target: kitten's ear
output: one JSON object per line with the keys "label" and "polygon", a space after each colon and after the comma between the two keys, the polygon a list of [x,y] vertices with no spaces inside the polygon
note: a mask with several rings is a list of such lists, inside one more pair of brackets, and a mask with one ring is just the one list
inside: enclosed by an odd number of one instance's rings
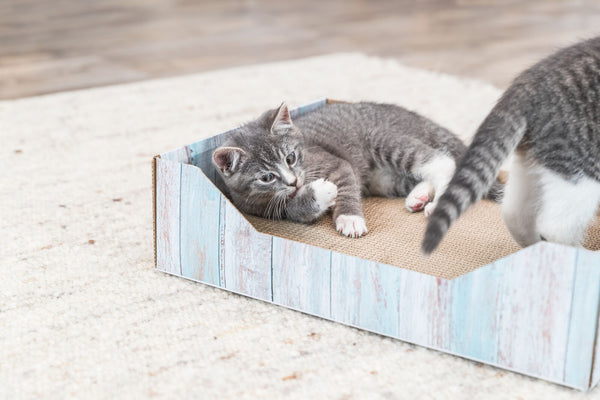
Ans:
{"label": "kitten's ear", "polygon": [[213,163],[225,176],[229,176],[235,172],[238,168],[240,164],[240,160],[245,153],[242,149],[235,147],[218,147],[213,153],[212,159]]}
{"label": "kitten's ear", "polygon": [[287,105],[283,102],[277,111],[271,127],[270,132],[276,134],[283,134],[287,133],[289,129],[293,127],[293,125]]}

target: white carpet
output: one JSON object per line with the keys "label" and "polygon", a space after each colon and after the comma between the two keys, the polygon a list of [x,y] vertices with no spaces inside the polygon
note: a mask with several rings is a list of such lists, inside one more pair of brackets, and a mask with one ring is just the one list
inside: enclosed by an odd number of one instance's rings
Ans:
{"label": "white carpet", "polygon": [[350,53],[329,56],[25,99],[0,103],[0,399],[31,398],[324,398],[347,399],[382,398],[419,399],[478,398],[543,399],[600,397],[600,390],[582,393],[354,329],[159,273],[153,269],[151,175],[151,156],[228,129],[285,100],[293,107],[323,96],[346,100],[373,100],[398,103],[421,112],[458,133],[471,134],[500,93],[489,85],[407,68],[393,62]]}

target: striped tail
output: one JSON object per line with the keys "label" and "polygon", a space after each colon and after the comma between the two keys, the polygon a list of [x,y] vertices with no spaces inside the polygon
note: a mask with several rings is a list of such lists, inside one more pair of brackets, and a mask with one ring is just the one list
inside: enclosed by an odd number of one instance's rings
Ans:
{"label": "striped tail", "polygon": [[450,182],[429,219],[422,245],[422,253],[429,254],[435,250],[454,221],[471,205],[487,194],[490,198],[498,184],[496,180],[501,166],[504,161],[522,139],[526,129],[526,121],[520,112],[505,112],[506,107],[501,100],[490,113],[478,129],[473,140]]}

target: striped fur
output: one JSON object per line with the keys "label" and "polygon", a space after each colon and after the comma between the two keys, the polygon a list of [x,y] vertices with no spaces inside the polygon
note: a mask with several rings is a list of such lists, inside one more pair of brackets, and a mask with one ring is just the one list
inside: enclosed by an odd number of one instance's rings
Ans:
{"label": "striped fur", "polygon": [[[600,182],[600,38],[596,38],[562,50],[543,60],[517,77],[479,128],[471,145],[429,220],[422,246],[423,252],[429,254],[436,248],[453,222],[472,204],[479,200],[492,184],[503,162],[515,148],[530,167],[539,167],[543,175],[552,174],[567,182],[575,183],[588,179]],[[532,223],[540,226],[527,240],[519,240],[512,226],[508,224],[509,229],[519,244],[526,245],[539,240],[548,239],[540,227],[549,225],[546,221],[539,221],[543,208],[557,199],[535,196]],[[513,219],[519,219],[518,211],[512,210]],[[522,190],[535,190],[537,186],[531,185]],[[568,214],[563,222],[568,223]],[[552,221],[555,226],[561,221]],[[510,176],[507,191],[511,184]]]}
{"label": "striped fur", "polygon": [[[369,103],[333,103],[291,120],[286,106],[265,112],[260,118],[237,129],[223,146],[214,151],[213,160],[229,191],[229,196],[239,209],[248,213],[274,219],[285,218],[306,223],[318,219],[331,207],[333,219],[339,232],[346,236],[357,237],[367,232],[361,205],[361,196],[407,197],[407,207],[411,212],[422,211],[427,215],[437,202],[435,195],[428,192],[441,193],[449,182],[457,162],[465,154],[466,146],[448,130],[417,114],[394,105]],[[286,156],[294,153],[297,161],[286,166]],[[262,176],[275,177],[270,183],[261,182]],[[416,187],[419,182],[429,183],[425,190]],[[493,190],[491,195],[496,198],[502,190]]]}

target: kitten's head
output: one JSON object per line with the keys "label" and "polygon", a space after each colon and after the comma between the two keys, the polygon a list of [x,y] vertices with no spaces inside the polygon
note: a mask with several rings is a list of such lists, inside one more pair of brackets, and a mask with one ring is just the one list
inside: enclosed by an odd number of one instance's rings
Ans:
{"label": "kitten's head", "polygon": [[306,173],[302,165],[303,157],[302,134],[292,122],[287,105],[283,103],[279,108],[265,112],[261,117],[239,128],[225,144],[214,151],[212,158],[213,163],[237,202],[245,211],[267,216],[282,217],[282,209],[289,200],[294,197],[305,182]]}

